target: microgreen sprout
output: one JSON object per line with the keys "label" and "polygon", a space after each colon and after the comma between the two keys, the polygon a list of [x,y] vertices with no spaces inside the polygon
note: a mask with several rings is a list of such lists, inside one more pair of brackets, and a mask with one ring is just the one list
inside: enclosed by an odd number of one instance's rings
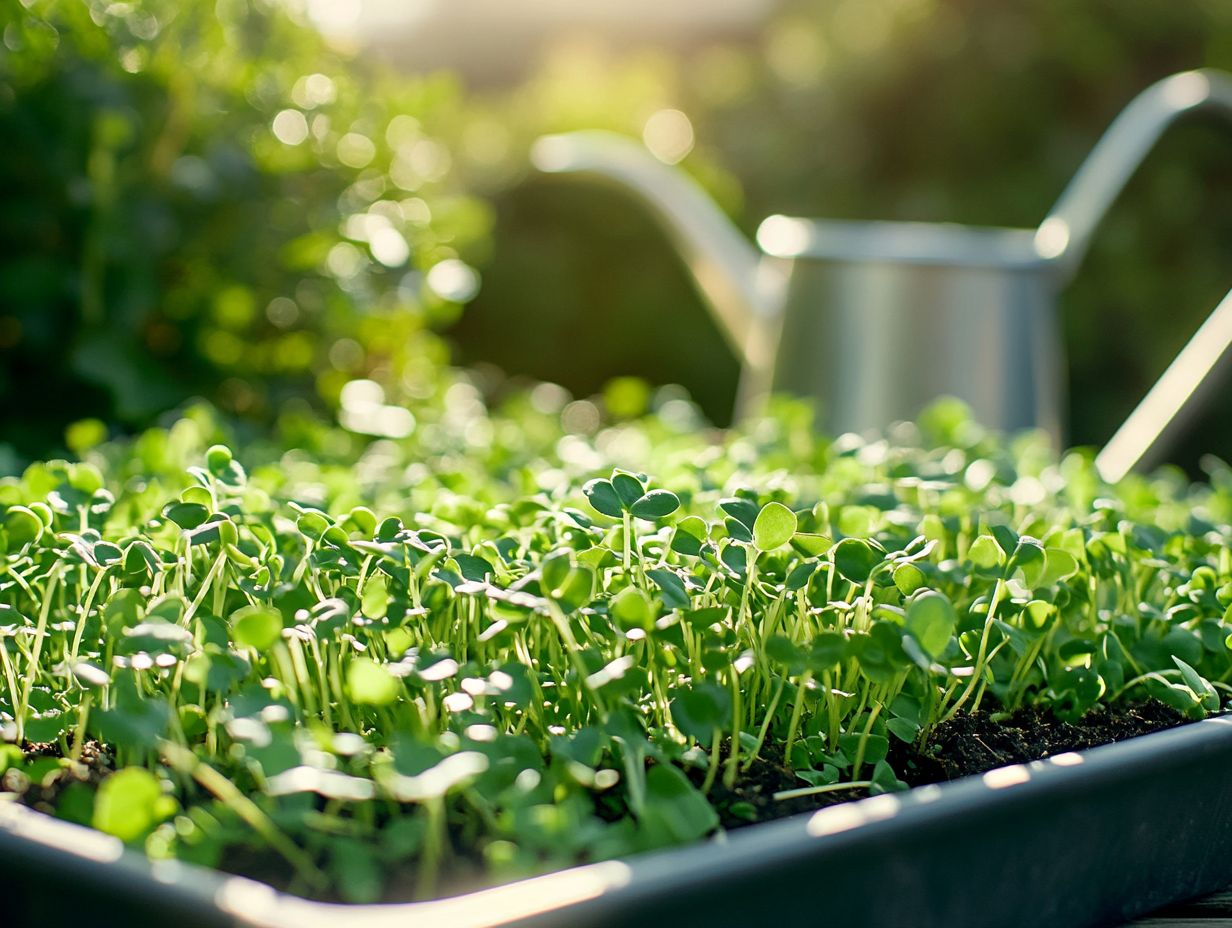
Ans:
{"label": "microgreen sprout", "polygon": [[724,438],[727,455],[701,455],[697,441],[647,421],[655,478],[607,463],[596,478],[597,447],[582,467],[540,447],[504,448],[477,469],[451,448],[381,444],[359,465],[289,455],[247,470],[224,444],[189,443],[190,460],[140,456],[168,435],[102,448],[93,463],[43,462],[0,484],[0,723],[10,742],[0,759],[20,773],[0,782],[60,784],[61,812],[159,855],[222,866],[266,848],[292,890],[367,902],[389,895],[433,896],[447,874],[483,859],[490,880],[697,839],[714,832],[745,778],[773,766],[796,781],[772,793],[776,801],[902,790],[892,747],[926,750],[938,725],[978,709],[1004,713],[1032,704],[1073,719],[1097,704],[1154,698],[1195,719],[1220,709],[1232,682],[1232,474],[1216,467],[1210,484],[1187,488],[1169,475],[1103,487],[1085,457],[1055,458],[1031,439],[940,448],[776,433],[774,421]]}

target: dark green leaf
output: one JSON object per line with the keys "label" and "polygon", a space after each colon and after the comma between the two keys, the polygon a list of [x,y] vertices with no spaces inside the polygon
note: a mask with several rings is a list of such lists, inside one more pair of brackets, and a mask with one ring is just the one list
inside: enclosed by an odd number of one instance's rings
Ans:
{"label": "dark green leaf", "polygon": [[881,560],[881,556],[865,540],[857,538],[845,538],[837,543],[832,550],[835,567],[846,579],[858,584],[865,583]]}
{"label": "dark green leaf", "polygon": [[610,481],[595,478],[584,485],[583,492],[592,507],[602,514],[615,518],[621,518],[624,510],[621,500]]}
{"label": "dark green leaf", "polygon": [[669,491],[660,489],[650,491],[630,505],[630,513],[638,518],[650,521],[665,517],[676,511],[680,504],[678,497]]}

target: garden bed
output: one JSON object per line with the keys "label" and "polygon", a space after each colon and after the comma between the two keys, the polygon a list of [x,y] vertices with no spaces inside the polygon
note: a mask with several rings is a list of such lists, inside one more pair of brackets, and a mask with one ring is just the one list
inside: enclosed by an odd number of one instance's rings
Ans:
{"label": "garden bed", "polygon": [[91,923],[106,928],[157,921],[198,928],[259,924],[268,928],[313,928],[339,924],[462,928],[729,924],[761,918],[770,903],[781,918],[803,925],[961,924],[1115,926],[1171,902],[1214,891],[1232,878],[1232,804],[1224,787],[1232,752],[1232,722],[1217,718],[1134,739],[893,796],[876,797],[737,831],[722,841],[589,866],[435,902],[382,906],[341,906],[277,894],[252,881],[165,862],[150,862],[118,841],[12,804],[0,803],[0,849],[7,862],[0,878],[8,915],[23,924],[76,924],[78,916],[63,905],[66,884],[92,899]]}
{"label": "garden bed", "polygon": [[[1070,723],[1029,706],[1001,718],[990,712],[962,713],[937,728],[926,750],[900,743],[891,746],[888,758],[910,787],[928,786],[974,776],[1009,765],[1027,763],[1121,741],[1182,725],[1186,720],[1179,712],[1156,701],[1114,708],[1099,707]],[[747,770],[731,790],[716,783],[709,798],[727,832],[871,797],[869,788],[852,788],[792,797],[801,790],[799,779],[775,749],[770,749]],[[66,791],[84,785],[95,789],[114,769],[114,760],[104,746],[93,741],[85,746],[79,764],[65,768],[42,784],[7,783],[9,797],[36,811],[53,816]],[[464,835],[451,833],[451,867],[442,874],[441,896],[451,896],[483,888],[482,861],[473,856],[463,842]],[[248,852],[220,860],[219,870],[250,877],[286,891],[295,875],[276,858]],[[384,902],[412,901],[417,886],[412,868],[403,875],[392,875]],[[42,764],[49,768],[64,755],[58,743],[25,745],[27,767]],[[615,790],[597,802],[598,815],[616,821],[631,814],[627,798]],[[704,775],[694,770],[690,777],[699,788],[704,784]],[[342,902],[336,895],[326,895],[324,901]]]}
{"label": "garden bed", "polygon": [[[191,466],[149,453],[156,439],[104,449],[95,462],[38,464],[1,486],[0,791],[7,794],[6,827],[36,839],[13,847],[29,863],[52,819],[17,809],[15,800],[145,851],[150,866],[122,865],[138,886],[156,874],[176,906],[208,884],[255,898],[251,883],[200,877],[199,865],[253,876],[294,896],[358,904],[415,899],[417,918],[490,904],[475,923],[512,917],[502,900],[527,898],[567,919],[647,920],[654,906],[738,910],[731,892],[767,875],[766,860],[803,873],[824,866],[832,911],[892,914],[881,895],[914,902],[922,925],[977,897],[934,868],[954,862],[935,848],[963,846],[964,869],[1010,859],[1073,907],[1068,924],[1168,901],[1141,867],[1190,867],[1169,892],[1182,895],[1230,874],[1191,863],[1226,810],[1209,761],[1227,747],[1223,720],[1159,730],[1221,712],[1231,676],[1232,480],[1215,468],[1211,483],[1191,486],[1168,476],[1105,487],[1081,455],[1058,460],[1026,438],[1009,447],[939,413],[944,441],[824,443],[771,421],[708,446],[682,434],[642,443],[662,478],[614,468],[595,478],[596,448],[576,473],[496,448],[498,467],[416,447],[373,446],[374,459],[331,466],[293,455],[248,474],[225,446],[200,447]],[[858,883],[849,862],[875,847],[892,890]],[[1054,868],[1059,860],[1093,886],[1086,897]],[[582,910],[566,909],[580,884],[598,893]],[[1161,770],[1190,779],[1163,800]],[[1112,796],[1138,811],[1122,821],[1103,808]],[[1169,836],[1163,811],[1196,830]],[[934,849],[900,857],[936,828]],[[1010,900],[1007,872],[983,877]],[[302,905],[271,895],[280,919]],[[993,770],[957,783],[909,788]]]}

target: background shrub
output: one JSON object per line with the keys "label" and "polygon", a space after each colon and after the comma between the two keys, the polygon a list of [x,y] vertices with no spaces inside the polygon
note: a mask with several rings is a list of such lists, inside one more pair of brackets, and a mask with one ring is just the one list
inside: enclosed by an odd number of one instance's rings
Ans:
{"label": "background shrub", "polygon": [[60,444],[66,424],[89,416],[98,421],[75,430],[69,444],[87,444],[109,426],[136,427],[191,395],[205,396],[229,412],[267,420],[289,401],[333,403],[345,382],[363,375],[420,398],[431,393],[446,355],[430,326],[452,316],[473,287],[464,260],[484,237],[488,215],[479,202],[460,194],[450,178],[447,138],[460,96],[449,78],[399,78],[335,52],[285,4],[243,0],[208,3],[32,0],[0,11],[0,203],[0,433],[22,455],[50,453]]}

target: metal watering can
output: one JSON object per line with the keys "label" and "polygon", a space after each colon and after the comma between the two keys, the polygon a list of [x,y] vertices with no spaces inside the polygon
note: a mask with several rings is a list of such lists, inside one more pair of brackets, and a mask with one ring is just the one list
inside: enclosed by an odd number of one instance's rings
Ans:
{"label": "metal watering can", "polygon": [[[1056,297],[1077,270],[1100,220],[1161,134],[1179,115],[1207,108],[1232,118],[1232,74],[1208,70],[1180,73],[1153,84],[1134,99],[1108,128],[1041,225],[1035,230],[922,223],[811,220],[772,215],[758,227],[756,251],[695,182],[626,138],[597,131],[541,137],[531,153],[534,166],[547,173],[587,173],[619,184],[647,203],[673,236],[696,283],[743,366],[737,414],[750,413],[772,389],[818,398],[827,428],[833,432],[862,431],[913,417],[934,397],[952,394],[970,405],[981,424],[1000,430],[1042,428],[1061,443],[1064,371]],[[1232,340],[1231,292],[1097,460],[1105,477],[1118,478],[1162,443]]]}

